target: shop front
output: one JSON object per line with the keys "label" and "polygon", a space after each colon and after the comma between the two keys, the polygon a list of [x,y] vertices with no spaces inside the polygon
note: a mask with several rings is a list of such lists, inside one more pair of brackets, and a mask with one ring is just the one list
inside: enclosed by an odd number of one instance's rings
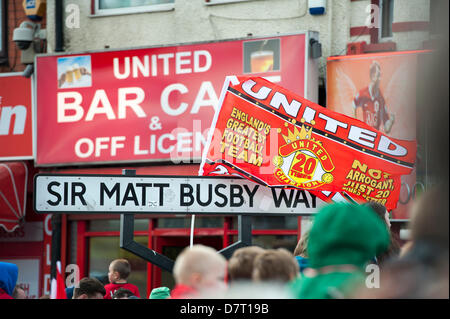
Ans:
{"label": "shop front", "polygon": [[49,250],[51,238],[50,216],[36,214],[32,208],[32,177],[37,171],[32,162],[33,156],[33,122],[34,114],[32,106],[32,91],[33,79],[22,77],[22,73],[0,73],[0,261],[16,263],[20,270],[17,283],[23,288],[28,298],[37,298],[50,287],[45,282],[49,279],[50,269]]}
{"label": "shop front", "polygon": [[[77,265],[81,277],[94,276],[106,283],[109,262],[117,258],[125,258],[130,261],[133,271],[129,280],[137,285],[142,293],[148,295],[153,288],[161,286],[173,287],[174,279],[170,273],[125,250],[120,248],[120,216],[116,214],[91,213],[87,214],[79,213],[62,214],[61,231],[62,245],[61,257],[63,266]],[[135,214],[134,227],[134,240],[138,243],[167,257],[174,260],[181,250],[190,245],[191,225],[191,215],[173,214]],[[252,216],[252,243],[267,248],[285,248],[293,252],[301,233],[309,229],[311,220],[309,216],[288,215],[273,216]],[[203,244],[221,250],[238,241],[238,216],[221,214],[207,215],[198,214],[195,219],[193,240],[195,244]],[[191,176],[196,177],[197,165],[178,165],[176,166],[149,166],[105,168],[92,168],[64,170],[64,174],[79,176],[90,176],[120,175],[123,169],[134,169],[138,176],[164,176],[168,177]],[[318,203],[310,200],[307,204],[303,200],[297,209],[302,210],[307,214],[311,215],[312,207]],[[47,170],[45,174],[49,174],[62,173],[58,170]]]}
{"label": "shop front", "polygon": [[[204,146],[225,77],[232,74],[244,74],[264,77],[314,101],[318,99],[317,62],[309,56],[311,38],[317,38],[317,33],[308,32],[291,35],[113,51],[109,50],[76,54],[39,56],[36,61],[36,146],[35,163],[40,173],[55,174],[109,174],[120,175],[124,169],[134,169],[137,175],[197,176]],[[152,289],[159,286],[173,287],[173,278],[171,274],[120,248],[120,215],[91,213],[79,214],[61,214],[61,247],[60,258],[67,275],[77,273],[78,277],[93,276],[107,282],[108,263],[117,258],[128,258],[133,269],[129,281],[138,285],[142,295],[147,297]],[[173,260],[190,241],[191,215],[169,214],[135,214],[134,241]],[[293,251],[302,232],[309,227],[309,216],[252,216],[252,243],[268,248],[283,247]],[[237,215],[197,215],[195,220],[194,243],[204,244],[220,250],[237,241],[238,235]]]}

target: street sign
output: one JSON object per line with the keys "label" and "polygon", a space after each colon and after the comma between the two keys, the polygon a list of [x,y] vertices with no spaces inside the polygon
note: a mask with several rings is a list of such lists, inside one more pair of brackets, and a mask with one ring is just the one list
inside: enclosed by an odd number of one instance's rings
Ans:
{"label": "street sign", "polygon": [[126,213],[149,214],[227,214],[276,215],[308,215],[313,214],[325,203],[308,192],[300,189],[280,189],[266,187],[241,178],[181,176],[135,176],[113,175],[63,175],[37,174],[34,179],[34,210],[38,213],[113,213],[122,214]]}

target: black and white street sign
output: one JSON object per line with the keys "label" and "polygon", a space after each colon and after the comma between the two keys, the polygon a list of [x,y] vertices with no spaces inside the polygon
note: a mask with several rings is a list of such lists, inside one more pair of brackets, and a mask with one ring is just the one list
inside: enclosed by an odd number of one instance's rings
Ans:
{"label": "black and white street sign", "polygon": [[190,214],[244,214],[267,215],[301,215],[313,214],[325,203],[306,191],[297,189],[278,189],[270,188],[239,178],[180,176],[135,176],[113,175],[61,175],[39,174],[34,177],[34,210],[39,213],[97,213]]}

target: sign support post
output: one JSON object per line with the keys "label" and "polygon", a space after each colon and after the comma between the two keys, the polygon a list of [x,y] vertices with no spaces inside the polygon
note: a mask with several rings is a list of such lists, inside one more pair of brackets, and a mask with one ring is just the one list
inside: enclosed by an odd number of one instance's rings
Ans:
{"label": "sign support post", "polygon": [[[124,249],[165,270],[172,273],[174,264],[174,261],[169,258],[154,251],[134,241],[134,214],[125,213],[120,215],[120,248]],[[252,241],[251,232],[252,228],[251,221],[251,216],[239,215],[238,218],[238,241],[218,252],[228,259],[229,259],[235,250],[239,248],[251,245]],[[123,175],[128,176],[136,176],[136,170],[123,170]]]}
{"label": "sign support post", "polygon": [[[174,265],[174,261],[165,256],[162,255],[134,241],[134,214],[125,213],[120,215],[120,248],[124,249],[134,254],[171,273]],[[123,170],[123,175],[128,176],[135,176],[137,171],[133,170]]]}
{"label": "sign support post", "polygon": [[242,215],[238,215],[238,241],[227,247],[219,251],[226,259],[229,259],[235,250],[239,248],[252,245],[252,237],[251,230],[252,232],[251,216]]}

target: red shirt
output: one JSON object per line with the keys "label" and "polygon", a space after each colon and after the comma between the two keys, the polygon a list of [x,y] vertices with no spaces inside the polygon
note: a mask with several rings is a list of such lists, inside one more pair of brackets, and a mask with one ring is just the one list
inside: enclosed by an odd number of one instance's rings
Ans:
{"label": "red shirt", "polygon": [[361,90],[354,100],[354,108],[361,107],[363,111],[363,121],[367,124],[378,130],[380,130],[381,123],[385,123],[389,119],[389,115],[386,109],[385,101],[379,90],[377,94],[373,94],[369,89],[369,87],[364,88],[366,89]]}
{"label": "red shirt", "polygon": [[0,299],[15,299],[9,295],[1,288],[0,289]]}
{"label": "red shirt", "polygon": [[129,283],[117,283],[119,284],[113,283],[111,283],[104,286],[106,293],[104,297],[104,299],[111,299],[117,289],[118,290],[119,288],[123,288],[131,291],[135,296],[140,297],[139,291],[137,286],[134,285]]}
{"label": "red shirt", "polygon": [[190,287],[185,285],[178,284],[172,289],[170,298],[173,299],[184,299],[195,298],[198,294],[196,290]]}

